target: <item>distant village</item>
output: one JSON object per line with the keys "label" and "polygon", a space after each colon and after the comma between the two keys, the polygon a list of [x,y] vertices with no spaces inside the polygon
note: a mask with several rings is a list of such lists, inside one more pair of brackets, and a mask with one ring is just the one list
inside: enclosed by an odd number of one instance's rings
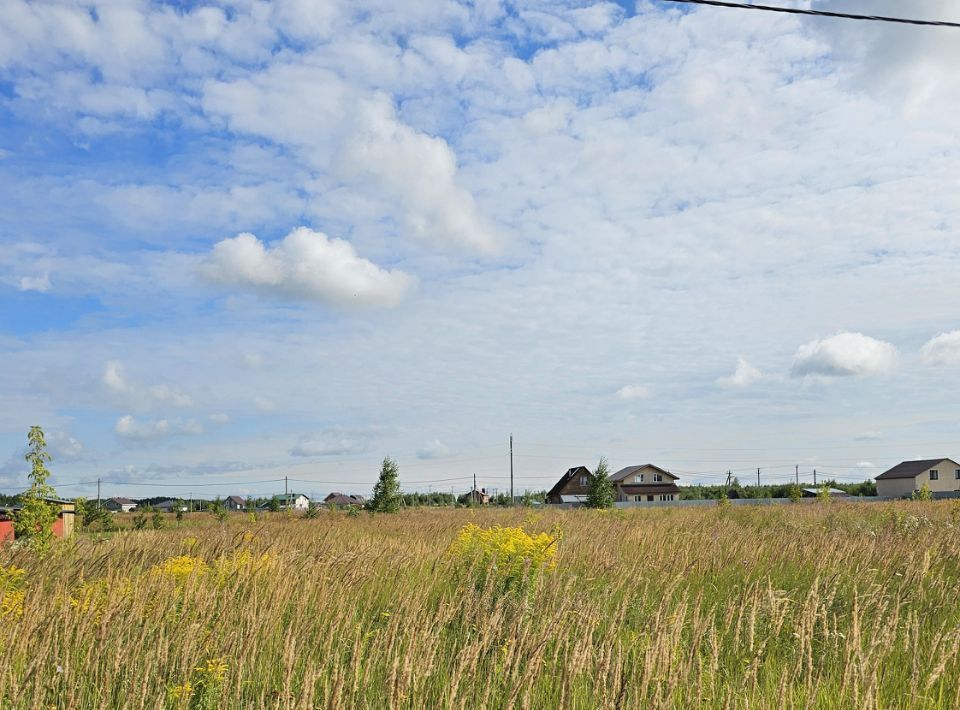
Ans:
{"label": "distant village", "polygon": [[[960,497],[960,463],[949,458],[904,461],[876,477],[872,483],[843,484],[827,481],[814,485],[787,484],[744,486],[734,479],[722,485],[680,486],[680,477],[667,469],[650,463],[624,467],[608,476],[614,491],[615,507],[668,506],[708,504],[713,500],[722,498],[747,504],[782,502],[795,498],[816,498],[874,500],[891,500],[923,496],[928,499]],[[366,506],[368,500],[362,495],[333,492],[315,501],[302,493],[289,492],[269,497],[245,497],[234,495],[210,500],[161,497],[136,499],[117,496],[89,501],[47,498],[59,511],[53,534],[62,538],[73,533],[78,501],[93,511],[109,514],[144,513],[180,515],[195,512],[299,512],[305,514],[324,509],[360,510]],[[550,489],[512,498],[505,494],[492,495],[475,484],[472,490],[458,496],[447,493],[408,493],[402,495],[407,506],[427,506],[552,505],[571,508],[586,505],[592,473],[585,465],[568,468]],[[0,542],[13,540],[13,522],[18,509],[17,496],[7,496],[0,503]]]}

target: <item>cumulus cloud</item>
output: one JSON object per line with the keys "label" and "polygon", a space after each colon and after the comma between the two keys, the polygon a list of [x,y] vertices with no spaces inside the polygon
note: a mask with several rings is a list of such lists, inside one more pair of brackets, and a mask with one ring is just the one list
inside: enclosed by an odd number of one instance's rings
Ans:
{"label": "cumulus cloud", "polygon": [[416,456],[420,459],[426,460],[443,458],[450,455],[450,449],[438,439],[434,439],[427,443],[417,451]]}
{"label": "cumulus cloud", "polygon": [[360,102],[355,130],[341,148],[337,163],[340,173],[360,183],[379,187],[391,202],[404,207],[403,216],[409,230],[415,236],[438,244],[453,243],[485,252],[495,251],[500,241],[494,229],[480,214],[472,194],[457,184],[457,157],[445,139],[426,135],[397,120],[392,104],[384,97]]}
{"label": "cumulus cloud", "polygon": [[924,364],[938,366],[953,366],[960,365],[960,329],[954,331],[941,333],[929,340],[921,349],[921,359]]}
{"label": "cumulus cloud", "polygon": [[203,263],[202,272],[209,280],[228,286],[249,289],[262,294],[286,299],[305,300],[340,305],[396,306],[414,285],[414,278],[398,270],[386,270],[359,256],[348,242],[300,226],[278,242],[267,244],[248,232],[218,242]]}
{"label": "cumulus cloud", "polygon": [[896,369],[899,357],[897,349],[891,344],[859,333],[841,332],[823,339],[816,339],[801,346],[794,357],[791,374],[796,377],[825,377],[866,376],[886,374]]}
{"label": "cumulus cloud", "polygon": [[117,420],[114,430],[117,436],[126,441],[153,441],[179,435],[197,435],[203,433],[203,428],[197,421],[190,419],[160,419],[149,421],[139,421],[131,415],[126,415]]}
{"label": "cumulus cloud", "polygon": [[759,369],[752,365],[742,357],[740,357],[735,371],[732,375],[718,379],[718,383],[725,387],[745,388],[757,382],[763,378],[763,374]]}
{"label": "cumulus cloud", "polygon": [[193,400],[177,388],[164,384],[144,386],[128,379],[123,364],[117,360],[111,360],[106,363],[101,381],[106,390],[119,400],[133,407],[140,408],[166,405],[180,408],[193,406]]}
{"label": "cumulus cloud", "polygon": [[52,288],[48,272],[33,276],[24,276],[19,279],[19,289],[22,291],[34,291],[42,293],[47,293]]}
{"label": "cumulus cloud", "polygon": [[651,391],[648,387],[641,385],[627,385],[620,388],[616,393],[619,398],[625,400],[634,400],[647,398],[651,395]]}

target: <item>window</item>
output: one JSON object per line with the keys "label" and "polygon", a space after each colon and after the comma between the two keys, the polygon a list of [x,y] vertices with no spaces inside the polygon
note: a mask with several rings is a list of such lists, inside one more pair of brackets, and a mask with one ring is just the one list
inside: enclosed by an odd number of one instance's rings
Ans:
{"label": "window", "polygon": [[673,498],[672,494],[661,494],[660,496],[660,500],[663,501],[671,501]]}
{"label": "window", "polygon": [[643,474],[639,474],[635,476],[635,483],[642,483],[644,482],[644,478]]}
{"label": "window", "polygon": [[930,470],[929,473],[929,480],[933,481],[938,480],[939,476],[938,475],[938,470]]}
{"label": "window", "polygon": [[643,496],[641,495],[635,495],[634,498],[634,502],[642,502],[643,498]]}
{"label": "window", "polygon": [[654,496],[652,495],[648,495],[647,498],[648,502],[653,502],[654,498]]}
{"label": "window", "polygon": [[586,475],[581,475],[580,478],[580,486],[585,487],[588,485],[588,479]]}
{"label": "window", "polygon": [[656,482],[662,482],[663,480],[662,474],[657,473],[653,473],[653,481]]}
{"label": "window", "polygon": [[960,479],[960,469],[956,469],[955,473],[955,477],[956,479]]}

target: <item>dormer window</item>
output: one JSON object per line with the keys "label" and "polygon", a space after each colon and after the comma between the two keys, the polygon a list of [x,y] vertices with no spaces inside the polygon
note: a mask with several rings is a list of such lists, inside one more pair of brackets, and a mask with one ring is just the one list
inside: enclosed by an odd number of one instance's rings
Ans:
{"label": "dormer window", "polygon": [[653,481],[656,482],[662,482],[663,478],[662,474],[658,473],[654,473],[653,476]]}

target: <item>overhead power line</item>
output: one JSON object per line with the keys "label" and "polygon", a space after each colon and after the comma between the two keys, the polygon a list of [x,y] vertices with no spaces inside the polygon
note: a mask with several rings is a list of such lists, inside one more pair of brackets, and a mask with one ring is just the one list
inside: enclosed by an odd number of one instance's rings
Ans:
{"label": "overhead power line", "polygon": [[960,28],[960,23],[944,21],[922,20],[888,16],[866,15],[807,9],[763,5],[723,1],[725,0],[664,0],[670,2],[705,5],[728,8],[756,10],[801,15],[894,23],[925,26]]}

